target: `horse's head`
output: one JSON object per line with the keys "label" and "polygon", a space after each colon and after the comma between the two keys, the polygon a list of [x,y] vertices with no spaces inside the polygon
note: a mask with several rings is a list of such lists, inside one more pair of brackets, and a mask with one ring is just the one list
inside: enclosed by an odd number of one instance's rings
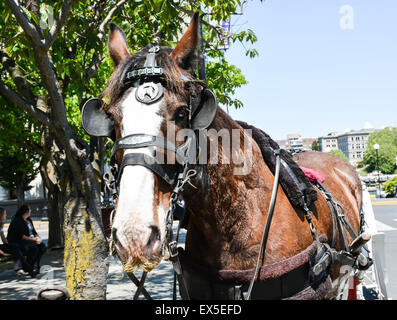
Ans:
{"label": "horse's head", "polygon": [[[134,55],[130,54],[124,33],[117,25],[111,24],[108,45],[110,54],[115,64],[115,69],[106,88],[99,97],[98,101],[86,106],[87,122],[93,122],[86,126],[93,136],[114,136],[116,143],[113,151],[118,165],[119,176],[117,180],[118,196],[112,227],[116,248],[126,270],[134,271],[137,267],[150,272],[163,258],[162,246],[165,238],[165,217],[170,204],[170,197],[176,174],[182,165],[175,160],[175,154],[184,155],[179,146],[187,144],[174,138],[170,141],[169,136],[178,137],[178,133],[188,128],[195,130],[204,128],[212,122],[216,111],[216,101],[212,93],[204,86],[194,80],[192,65],[199,39],[199,15],[195,14],[188,29],[174,49],[150,45]],[[147,165],[148,160],[158,159],[159,154],[163,156],[164,163],[157,162],[153,165]]]}

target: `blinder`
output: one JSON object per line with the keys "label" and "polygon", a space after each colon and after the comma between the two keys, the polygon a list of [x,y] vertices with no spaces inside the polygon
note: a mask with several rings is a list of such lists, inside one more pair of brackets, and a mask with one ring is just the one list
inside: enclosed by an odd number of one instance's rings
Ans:
{"label": "blinder", "polygon": [[81,111],[81,116],[82,126],[85,131],[91,136],[100,137],[108,137],[113,138],[115,135],[114,122],[113,118],[109,115],[104,113],[101,109],[101,104],[98,98],[92,98],[85,102]]}
{"label": "blinder", "polygon": [[205,85],[200,95],[199,103],[197,106],[191,105],[191,114],[190,125],[191,129],[196,130],[201,130],[205,129],[210,126],[214,119],[216,114],[217,108],[217,100],[215,95],[212,90],[209,89],[204,83],[200,83],[200,85]]}

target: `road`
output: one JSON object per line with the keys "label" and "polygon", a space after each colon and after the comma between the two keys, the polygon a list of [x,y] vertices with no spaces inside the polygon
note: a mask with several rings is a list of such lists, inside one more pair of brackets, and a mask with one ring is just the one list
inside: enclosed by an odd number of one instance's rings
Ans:
{"label": "road", "polygon": [[385,262],[386,276],[386,283],[388,298],[397,299],[397,224],[397,198],[391,199],[372,200],[372,205],[374,212],[378,232],[384,233],[384,255],[382,260]]}

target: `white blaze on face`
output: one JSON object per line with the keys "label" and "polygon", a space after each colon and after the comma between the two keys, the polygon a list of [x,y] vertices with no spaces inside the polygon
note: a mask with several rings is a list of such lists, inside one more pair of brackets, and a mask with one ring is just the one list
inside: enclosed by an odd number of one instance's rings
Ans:
{"label": "white blaze on face", "polygon": [[[154,218],[154,173],[145,167],[138,165],[124,167],[120,183],[120,192],[113,227],[117,229],[117,235],[120,241],[124,245],[129,244],[132,238],[139,239],[142,243],[146,243],[150,235],[149,225],[155,225]],[[156,136],[160,136],[160,127],[163,119],[159,114],[163,99],[151,104],[145,104],[136,100],[135,94],[136,88],[133,88],[121,105],[122,116],[121,131],[121,137],[133,134],[146,134]],[[153,156],[153,151],[155,147],[145,147],[147,148],[129,149],[125,149],[124,155],[130,153],[145,153]],[[162,231],[164,217],[161,216],[160,211],[158,219],[160,231]]]}

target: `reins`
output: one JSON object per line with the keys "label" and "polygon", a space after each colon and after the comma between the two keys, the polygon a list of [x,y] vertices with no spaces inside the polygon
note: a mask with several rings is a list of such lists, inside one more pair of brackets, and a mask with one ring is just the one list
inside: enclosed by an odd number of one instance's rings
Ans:
{"label": "reins", "polygon": [[262,256],[262,263],[263,265],[264,254],[265,256],[266,245],[271,223],[275,205],[279,183],[280,167],[280,150],[276,150],[274,151],[276,158],[276,166],[275,170],[273,187],[272,192],[271,198],[265,225],[261,242],[259,253],[257,259],[256,265],[254,271],[254,273],[249,286],[246,300],[250,300],[253,287],[259,268],[260,261]]}

